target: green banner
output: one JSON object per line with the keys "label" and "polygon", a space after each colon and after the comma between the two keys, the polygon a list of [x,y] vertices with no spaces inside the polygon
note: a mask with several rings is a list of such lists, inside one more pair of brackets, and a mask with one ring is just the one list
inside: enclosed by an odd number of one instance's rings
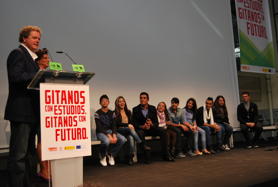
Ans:
{"label": "green banner", "polygon": [[240,49],[240,55],[241,71],[247,72],[264,73],[271,74],[275,73],[275,57],[273,43],[272,34],[272,30],[270,22],[270,16],[269,5],[268,0],[254,0],[252,1],[236,0],[237,20],[239,33]]}

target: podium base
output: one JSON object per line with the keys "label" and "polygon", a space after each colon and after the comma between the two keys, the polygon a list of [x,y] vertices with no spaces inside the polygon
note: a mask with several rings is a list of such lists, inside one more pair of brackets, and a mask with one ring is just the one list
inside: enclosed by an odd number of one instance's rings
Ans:
{"label": "podium base", "polygon": [[62,159],[56,160],[52,160],[51,163],[52,187],[75,187],[82,186],[83,184],[83,157],[75,157],[77,158]]}

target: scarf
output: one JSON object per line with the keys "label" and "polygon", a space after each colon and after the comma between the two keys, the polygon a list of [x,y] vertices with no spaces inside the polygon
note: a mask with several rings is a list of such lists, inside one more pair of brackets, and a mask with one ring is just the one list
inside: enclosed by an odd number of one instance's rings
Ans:
{"label": "scarf", "polygon": [[158,119],[159,123],[159,127],[166,127],[166,120],[165,113],[163,112],[157,112]]}
{"label": "scarf", "polygon": [[202,108],[204,108],[203,113],[203,117],[204,123],[208,123],[209,119],[210,121],[209,125],[210,124],[214,124],[214,121],[212,109],[211,107],[208,114],[207,111],[207,110],[205,106]]}

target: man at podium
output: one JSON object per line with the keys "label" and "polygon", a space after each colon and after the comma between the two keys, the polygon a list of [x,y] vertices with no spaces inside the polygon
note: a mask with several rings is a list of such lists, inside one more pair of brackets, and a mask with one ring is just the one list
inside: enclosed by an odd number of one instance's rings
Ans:
{"label": "man at podium", "polygon": [[10,150],[8,164],[8,168],[10,179],[10,186],[15,187],[23,187],[31,186],[30,175],[35,173],[36,163],[34,163],[35,149],[35,138],[37,126],[39,123],[39,93],[31,90],[27,90],[28,85],[39,69],[38,64],[34,61],[37,57],[36,52],[39,46],[41,34],[41,29],[36,26],[24,26],[19,33],[19,38],[20,46],[12,51],[9,55],[7,61],[7,65],[9,89],[9,93],[5,111],[5,119],[10,121],[11,127]]}

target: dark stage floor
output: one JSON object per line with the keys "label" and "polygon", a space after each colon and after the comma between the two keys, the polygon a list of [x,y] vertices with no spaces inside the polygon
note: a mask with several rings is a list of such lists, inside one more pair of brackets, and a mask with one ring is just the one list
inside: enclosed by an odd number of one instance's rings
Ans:
{"label": "dark stage floor", "polygon": [[[190,157],[179,159],[174,162],[167,162],[160,160],[157,155],[153,163],[148,165],[140,163],[130,166],[123,164],[111,167],[101,167],[94,159],[86,158],[84,162],[84,182],[90,186],[103,186],[108,187],[113,186],[127,186],[131,187],[136,186],[168,186],[172,187],[177,186],[237,186],[278,186],[278,151],[272,141],[272,143],[260,148],[247,150],[243,148],[236,148],[228,152],[223,152],[213,155],[208,156]],[[1,171],[0,182],[1,180],[1,186],[5,187],[7,179],[6,180],[7,175],[5,171]],[[47,187],[49,185],[37,179],[35,186]]]}
{"label": "dark stage floor", "polygon": [[100,166],[92,166],[86,163],[85,170],[85,181],[101,186],[167,186],[226,186],[274,186],[278,186],[278,149],[269,152],[269,149],[275,148],[271,146],[248,150],[242,148],[234,149],[228,152],[224,152],[209,156],[189,157],[183,159],[179,159],[174,162],[156,161],[149,165],[140,164],[140,163],[133,166],[128,166],[121,164],[115,167],[108,167],[104,168]]}

